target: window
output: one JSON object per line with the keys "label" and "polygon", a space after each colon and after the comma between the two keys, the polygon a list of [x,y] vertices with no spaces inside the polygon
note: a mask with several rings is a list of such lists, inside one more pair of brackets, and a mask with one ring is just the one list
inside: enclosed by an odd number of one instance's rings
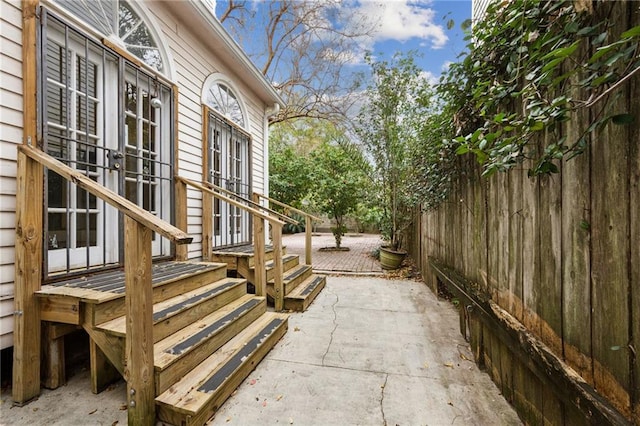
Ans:
{"label": "window", "polygon": [[[42,14],[41,68],[40,77],[43,90],[39,99],[43,139],[43,149],[55,158],[86,175],[101,185],[125,197],[139,206],[166,221],[172,221],[174,106],[172,88],[154,75],[137,66],[43,9]],[[48,170],[45,185],[46,274],[58,272],[79,272],[83,269],[110,266],[123,260],[122,217],[116,209],[53,172]],[[171,256],[171,244],[158,234],[153,234],[152,255],[159,257]]]}
{"label": "window", "polygon": [[140,59],[146,64],[160,72],[165,72],[165,63],[167,62],[158,46],[152,27],[136,11],[134,7],[135,3],[124,0],[58,0],[61,5],[104,35],[113,42],[122,47]]}
{"label": "window", "polygon": [[242,128],[246,127],[245,115],[239,98],[229,84],[222,81],[220,74],[214,74],[208,77],[204,86],[205,88],[203,93],[202,102],[216,111],[223,116]]}

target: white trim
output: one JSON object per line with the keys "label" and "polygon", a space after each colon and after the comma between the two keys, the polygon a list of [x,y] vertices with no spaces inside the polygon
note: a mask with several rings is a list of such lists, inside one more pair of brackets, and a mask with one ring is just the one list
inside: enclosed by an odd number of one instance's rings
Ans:
{"label": "white trim", "polygon": [[[241,93],[232,81],[232,80],[222,73],[217,72],[209,75],[204,82],[201,91],[201,100],[202,104],[206,105],[219,114],[229,120],[235,125],[239,127],[251,135],[250,127],[251,129],[248,111]],[[220,111],[208,102],[207,95],[210,87],[218,83],[222,83],[232,90],[239,104],[243,118],[243,123],[240,125],[234,121],[226,114],[222,111]]]}
{"label": "white trim", "polygon": [[[174,82],[176,73],[172,55],[169,49],[167,49],[168,43],[165,39],[159,25],[146,6],[137,1],[127,0],[127,2],[134,10],[148,27],[156,43],[162,57],[164,69],[163,71],[159,71],[147,65],[141,60],[146,69],[156,74],[162,75],[170,82]],[[99,42],[104,38],[113,41],[114,34],[105,34],[90,26],[70,10],[53,0],[42,0],[41,5],[45,7],[59,17],[63,19],[78,29],[94,38]]]}
{"label": "white trim", "polygon": [[138,1],[126,0],[130,7],[134,10],[147,26],[147,27],[151,32],[154,39],[158,44],[157,48],[158,48],[166,64],[162,64],[167,68],[162,73],[173,82],[175,80],[176,72],[172,55],[171,50],[167,48],[170,44],[165,39],[158,23],[152,13],[150,13],[147,6]]}

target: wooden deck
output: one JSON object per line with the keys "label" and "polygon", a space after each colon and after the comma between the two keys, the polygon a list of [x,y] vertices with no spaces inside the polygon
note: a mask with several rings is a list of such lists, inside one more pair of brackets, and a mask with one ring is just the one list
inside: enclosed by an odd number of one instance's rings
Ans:
{"label": "wooden deck", "polygon": [[[120,269],[95,273],[69,280],[65,280],[45,285],[36,293],[39,297],[54,296],[65,296],[78,299],[85,302],[94,303],[101,303],[116,298],[123,297],[125,292],[124,277],[124,269]],[[207,271],[213,271],[224,267],[226,265],[215,263],[185,262],[160,262],[152,266],[152,283],[155,287],[173,282],[187,276]]]}

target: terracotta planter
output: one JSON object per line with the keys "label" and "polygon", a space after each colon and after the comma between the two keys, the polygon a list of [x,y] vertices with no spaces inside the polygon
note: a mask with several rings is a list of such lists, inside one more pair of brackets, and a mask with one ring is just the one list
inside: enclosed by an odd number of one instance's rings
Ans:
{"label": "terracotta planter", "polygon": [[408,252],[402,250],[398,251],[393,250],[387,247],[380,247],[380,262],[382,269],[391,270],[399,268],[402,262],[406,256]]}

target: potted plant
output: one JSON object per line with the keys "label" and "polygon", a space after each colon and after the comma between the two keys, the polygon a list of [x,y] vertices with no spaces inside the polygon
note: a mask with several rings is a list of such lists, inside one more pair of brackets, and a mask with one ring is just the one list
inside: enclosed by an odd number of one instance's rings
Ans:
{"label": "potted plant", "polygon": [[430,104],[429,97],[431,93],[428,82],[422,77],[420,71],[414,62],[412,54],[405,56],[397,53],[391,61],[375,61],[369,53],[365,58],[372,71],[372,82],[367,88],[367,102],[361,110],[358,119],[359,125],[357,131],[373,162],[380,188],[379,199],[383,214],[381,222],[383,236],[388,243],[380,249],[381,266],[386,269],[398,268],[407,253],[403,248],[404,234],[411,223],[411,216],[410,212],[411,196],[409,189],[411,149],[419,140],[422,121]]}

